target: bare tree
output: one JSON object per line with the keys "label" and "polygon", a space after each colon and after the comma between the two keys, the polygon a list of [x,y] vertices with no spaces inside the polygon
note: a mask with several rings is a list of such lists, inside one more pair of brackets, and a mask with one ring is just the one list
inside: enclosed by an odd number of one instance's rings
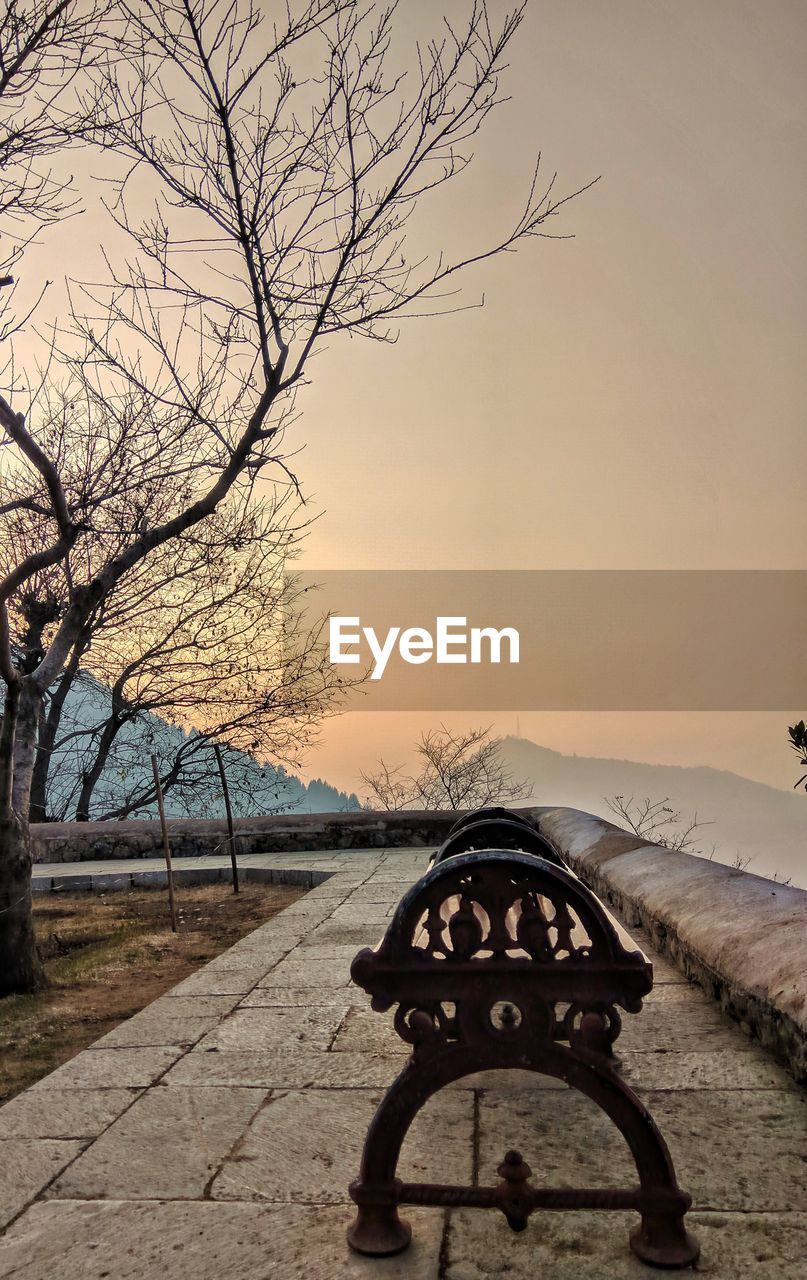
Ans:
{"label": "bare tree", "polygon": [[[100,32],[107,9],[105,0],[7,0],[0,6],[0,173],[3,179],[0,200],[0,339],[6,346],[5,373],[13,384],[13,357],[6,344],[30,316],[46,286],[28,293],[21,309],[16,304],[16,271],[24,252],[41,231],[77,211],[70,179],[53,171],[50,159],[84,136],[97,99],[87,87],[77,96],[82,70],[94,65],[102,48]],[[15,796],[13,761],[18,740],[17,725],[28,718],[29,733],[36,733],[23,683],[31,671],[14,663],[5,605],[34,572],[65,557],[73,539],[72,523],[63,501],[57,472],[24,426],[24,418],[9,400],[0,395],[0,444],[15,449],[42,479],[52,520],[49,542],[5,574],[0,584],[0,676],[6,688],[0,732],[0,991],[34,989],[43,979],[34,941],[30,907],[30,851],[25,817]]]}
{"label": "bare tree", "polygon": [[21,316],[15,307],[15,272],[25,250],[41,232],[79,211],[79,199],[69,174],[59,172],[58,159],[66,148],[85,138],[96,113],[97,97],[89,88],[85,72],[102,57],[109,57],[111,47],[103,38],[111,0],[0,0],[0,172],[2,176],[0,215],[0,339],[6,339],[24,323],[36,305],[37,296],[27,298]]}
{"label": "bare tree", "polygon": [[696,812],[689,821],[683,817],[682,812],[671,805],[668,796],[658,801],[647,798],[639,800],[620,794],[605,798],[605,803],[614,815],[639,837],[673,851],[691,853],[712,858],[717,850],[714,843],[709,851],[703,850],[699,833],[704,826],[712,825],[712,821],[700,821]]}
{"label": "bare tree", "polygon": [[[142,787],[124,796],[114,784],[124,754],[130,777],[135,742],[147,743],[146,761],[152,753],[155,716],[193,731],[193,741],[164,754],[163,792],[199,785],[201,761],[218,771],[202,740],[217,738],[234,748],[296,765],[343,681],[327,662],[320,618],[308,619],[304,592],[292,571],[298,544],[309,522],[293,488],[262,498],[229,496],[212,516],[155,550],[122,579],[84,626],[58,679],[43,700],[31,790],[31,820],[87,818],[92,805],[97,816],[122,816],[151,802]],[[73,550],[73,564],[84,558],[84,576],[90,579],[112,550],[140,527],[158,523],[182,477],[165,470],[163,459],[150,449],[137,486],[107,491],[96,471],[94,454],[101,429],[114,439],[120,425],[82,416],[75,393],[52,396],[50,421],[42,424],[40,438],[51,456],[60,457],[68,501],[77,511],[91,493],[93,529],[104,528],[103,540],[82,534]],[[12,604],[10,624],[20,662],[36,660],[69,602],[69,589],[59,565],[35,574]],[[18,471],[7,479],[6,492],[19,498],[0,513],[0,570],[33,551],[47,533],[40,508],[24,503],[27,478]],[[134,452],[138,424],[127,437],[127,453]],[[103,779],[104,799],[92,800]],[[61,729],[68,698],[72,711]]]}
{"label": "bare tree", "polygon": [[[747,869],[753,859],[753,855],[741,855],[737,850],[733,859],[730,865],[734,869],[743,871]],[[772,880],[778,880],[778,873],[774,873]],[[782,883],[789,883],[788,879]]]}
{"label": "bare tree", "polygon": [[[699,820],[696,812],[690,820],[684,818],[682,812],[672,807],[668,798],[656,801],[646,798],[640,801],[621,795],[605,798],[605,802],[611,811],[635,834],[648,842],[673,851],[686,853],[714,860],[719,846],[713,842],[708,848],[704,847],[698,834],[703,827],[713,824],[712,820],[706,821]],[[730,864],[733,869],[745,871],[753,860],[753,855],[741,855],[737,850]],[[779,879],[774,873],[773,880]]]}
{"label": "bare tree", "polygon": [[381,759],[377,772],[361,774],[367,793],[366,806],[388,810],[415,809],[438,810],[470,809],[528,798],[532,793],[532,786],[524,780],[514,778],[501,757],[501,739],[490,737],[490,727],[473,729],[465,733],[458,733],[442,727],[423,733],[416,748],[423,766],[416,775],[405,774],[403,767],[390,767]]}
{"label": "bare tree", "polygon": [[[73,327],[59,338],[59,351],[103,421],[133,413],[142,425],[134,458],[120,444],[128,426],[97,442],[98,481],[109,509],[122,475],[131,488],[150,440],[166,458],[165,473],[180,476],[157,523],[110,530],[94,524],[101,505],[91,493],[77,507],[69,502],[58,462],[39,444],[35,405],[28,418],[0,401],[0,425],[31,481],[25,499],[47,512],[48,538],[0,581],[0,673],[7,684],[0,754],[0,991],[28,990],[39,978],[30,920],[28,808],[37,732],[45,693],[58,678],[90,620],[140,563],[211,516],[233,492],[246,500],[261,473],[294,482],[282,436],[294,417],[294,395],[323,339],[340,333],[391,339],[396,318],[455,308],[454,286],[463,270],[546,232],[545,224],[571,196],[555,197],[553,179],[540,189],[535,169],[521,210],[495,241],[456,259],[410,239],[410,215],[470,163],[472,141],[501,97],[505,53],[521,22],[521,8],[494,24],[483,2],[471,4],[464,23],[445,21],[440,37],[411,51],[404,76],[395,10],[356,0],[304,0],[272,25],[249,0],[144,0],[122,6],[127,25],[119,44],[126,54],[98,107],[94,137],[125,169],[111,214],[133,247],[129,266],[122,270],[110,252],[105,281],[74,290]],[[11,642],[8,602],[20,599],[33,575],[61,565],[69,595],[63,613],[44,628],[37,656],[21,667]],[[83,536],[109,548],[89,574],[79,548]],[[155,194],[150,213],[141,212],[150,190]]]}
{"label": "bare tree", "polygon": [[[202,805],[202,792],[217,788],[217,764],[208,744],[220,740],[237,762],[241,752],[289,765],[296,765],[313,740],[319,720],[332,709],[343,682],[328,661],[318,622],[308,623],[300,608],[301,589],[291,571],[290,554],[299,532],[294,504],[287,513],[264,501],[244,511],[224,503],[216,515],[165,546],[123,580],[81,634],[63,672],[44,704],[31,790],[31,821],[120,817],[147,809],[154,801],[151,772],[141,767],[155,753],[160,763],[162,791]],[[42,614],[60,599],[52,587],[40,596]],[[234,777],[256,773],[238,762]],[[172,726],[193,731],[190,737],[169,732]],[[233,789],[246,796],[246,780]]]}

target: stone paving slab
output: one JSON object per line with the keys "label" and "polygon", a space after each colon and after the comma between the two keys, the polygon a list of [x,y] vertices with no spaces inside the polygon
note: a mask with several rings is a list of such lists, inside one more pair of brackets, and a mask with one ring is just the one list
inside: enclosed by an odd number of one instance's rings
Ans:
{"label": "stone paving slab", "polygon": [[247,995],[266,972],[265,965],[258,963],[248,964],[248,957],[240,957],[240,963],[232,968],[210,970],[208,965],[192,974],[166,993],[167,998],[202,995]]}
{"label": "stone paving slab", "polygon": [[[318,1204],[349,1203],[348,1185],[356,1175],[362,1138],[384,1093],[356,1088],[333,1091],[317,1088],[303,1092],[289,1091],[271,1099],[252,1123],[235,1153],[226,1160],[209,1188],[212,1199],[287,1201]],[[454,1179],[469,1183],[472,1177],[473,1151],[473,1096],[445,1092],[427,1103],[408,1132],[399,1163],[399,1174],[404,1180],[438,1182]],[[295,1133],[293,1152],[288,1149],[288,1134]]]}
{"label": "stone paving slab", "polygon": [[672,1149],[676,1151],[680,1179],[693,1196],[693,1204],[700,1210],[782,1211],[807,1212],[807,1182],[804,1175],[807,1156],[807,1111],[804,1095],[787,1090],[758,1093],[754,1090],[658,1092],[643,1095]]}
{"label": "stone paving slab", "polygon": [[343,1018],[351,1006],[356,994],[354,989],[348,986],[308,987],[293,988],[276,985],[268,986],[257,984],[240,1000],[240,1010],[255,1007],[304,1007],[325,1005],[340,1008]]}
{"label": "stone paving slab", "polygon": [[351,1005],[341,1024],[333,1042],[333,1049],[337,1052],[367,1052],[375,1054],[387,1054],[407,1057],[410,1049],[396,1034],[390,1018],[384,1018],[373,1012],[366,1003]]}
{"label": "stone paving slab", "polygon": [[216,1015],[173,1018],[170,1013],[145,1011],[116,1027],[96,1042],[99,1049],[161,1046],[177,1044],[184,1048],[193,1045],[207,1032],[218,1025],[220,1018]]}
{"label": "stone paving slab", "polygon": [[344,1242],[346,1206],[271,1205],[266,1203],[210,1201],[160,1203],[52,1201],[35,1205],[10,1231],[0,1254],[0,1278],[21,1280],[142,1280],[160,1276],[164,1280],[434,1280],[439,1271],[443,1231],[442,1217],[426,1210],[414,1210],[408,1216],[415,1229],[415,1240],[405,1255],[379,1262],[353,1254]]}
{"label": "stone paving slab", "polygon": [[[371,878],[353,892],[348,908],[355,908],[365,904],[384,908],[386,913],[391,905],[397,903],[407,890],[411,887],[412,881],[381,881]],[[413,871],[416,876],[418,871]]]}
{"label": "stone paving slab", "polygon": [[101,1135],[50,1188],[48,1195],[60,1198],[111,1199],[201,1199],[222,1163],[266,1099],[264,1090],[251,1088],[213,1088],[203,1089],[179,1088],[147,1090],[121,1118]]}
{"label": "stone paving slab", "polygon": [[10,1138],[84,1139],[96,1137],[134,1102],[141,1092],[137,1089],[78,1089],[67,1087],[50,1091],[47,1100],[43,1100],[41,1094],[29,1089],[0,1108],[0,1140]]}
{"label": "stone paving slab", "polygon": [[[440,1280],[569,1280],[649,1280],[667,1275],[692,1276],[692,1271],[669,1272],[656,1270],[640,1262],[628,1249],[628,1236],[636,1220],[628,1214],[546,1212],[522,1234],[514,1235],[498,1214],[461,1211],[451,1214]],[[703,1250],[696,1271],[714,1280],[802,1280],[807,1240],[807,1217],[795,1214],[690,1214],[687,1219],[690,1231],[696,1235]]]}
{"label": "stone paving slab", "polygon": [[274,1090],[295,1089],[386,1088],[401,1068],[401,1057],[384,1057],[361,1053],[354,1054],[295,1050],[279,1054],[272,1050],[241,1050],[237,1052],[212,1052],[199,1049],[183,1056],[164,1078],[165,1085],[193,1085],[198,1087],[233,1085],[250,1085]]}
{"label": "stone paving slab", "polygon": [[0,1143],[0,1230],[43,1191],[55,1176],[81,1152],[84,1144],[79,1141],[63,1141],[17,1137],[3,1139]]}
{"label": "stone paving slab", "polygon": [[[306,946],[333,943],[340,945],[350,946],[354,955],[361,946],[367,946],[368,924],[374,923],[365,918],[361,923],[342,922],[332,923],[332,919],[324,922],[311,933],[306,940]],[[382,931],[387,918],[383,916],[375,922]]]}
{"label": "stone paving slab", "polygon": [[259,982],[258,987],[299,988],[308,986],[318,988],[347,988],[350,982],[350,962],[340,957],[334,958],[311,958],[301,950],[296,950],[293,954],[285,958],[263,979]]}
{"label": "stone paving slab", "polygon": [[351,900],[350,904],[336,909],[329,918],[328,925],[332,926],[357,928],[366,930],[374,925],[380,936],[389,922],[390,908],[382,903],[370,903],[362,904],[356,903]]}
{"label": "stone paving slab", "polygon": [[101,1049],[90,1047],[33,1085],[30,1091],[48,1091],[52,1089],[138,1088],[154,1085],[167,1069],[181,1056],[188,1046],[172,1044],[167,1046]]}
{"label": "stone paving slab", "polygon": [[298,1007],[287,1008],[275,1005],[261,1008],[239,1009],[200,1041],[200,1051],[213,1051],[270,1050],[279,1054],[298,1047],[326,1050],[330,1047],[343,1016],[338,1006],[325,1005],[302,1009]]}
{"label": "stone paving slab", "polygon": [[[654,1274],[626,1248],[632,1214],[542,1214],[523,1234],[513,1235],[496,1212],[405,1210],[415,1229],[414,1246],[395,1260],[361,1259],[347,1249],[344,1232],[353,1214],[347,1196],[374,1103],[396,1075],[408,1052],[391,1029],[391,1016],[372,1013],[367,998],[349,984],[349,964],[358,947],[377,943],[401,894],[425,868],[428,854],[375,851],[344,856],[258,855],[263,870],[333,871],[322,884],[0,1111],[0,1206],[9,1224],[0,1245],[0,1276],[26,1280],[222,1280],[513,1280],[633,1280]],[[618,1045],[626,1080],[648,1101],[670,1146],[682,1182],[696,1197],[691,1223],[705,1250],[699,1269],[722,1280],[802,1280],[806,1240],[804,1096],[784,1072],[675,969],[653,955],[656,984],[640,1015],[626,1018]],[[561,1082],[518,1072],[469,1075],[429,1101],[407,1139],[399,1172],[414,1180],[486,1180],[508,1145],[517,1145],[547,1184],[606,1183],[615,1171],[635,1183],[623,1140],[598,1111]]]}
{"label": "stone paving slab", "polygon": [[752,1041],[744,1036],[737,1042],[737,1027],[717,1007],[704,1001],[694,1002],[667,1001],[647,1004],[638,1016],[624,1016],[623,1029],[618,1041],[619,1053],[630,1051],[638,1053],[663,1051],[692,1052],[738,1053],[753,1049]]}
{"label": "stone paving slab", "polygon": [[201,971],[208,978],[216,978],[234,971],[241,972],[245,969],[259,969],[258,981],[266,977],[269,969],[279,962],[298,944],[300,938],[305,932],[301,930],[291,936],[280,937],[275,951],[263,947],[237,952],[229,950],[221,954]]}
{"label": "stone paving slab", "polygon": [[674,1052],[663,1050],[629,1052],[619,1049],[623,1078],[635,1089],[665,1090],[716,1089],[793,1090],[793,1082],[788,1073],[755,1045],[743,1046],[739,1051],[725,1053],[712,1051]]}

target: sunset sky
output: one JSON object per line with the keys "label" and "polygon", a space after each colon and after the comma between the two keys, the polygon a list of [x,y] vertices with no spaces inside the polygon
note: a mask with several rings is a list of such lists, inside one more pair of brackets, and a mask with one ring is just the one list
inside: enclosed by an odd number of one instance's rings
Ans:
{"label": "sunset sky", "polygon": [[[795,0],[709,0],[578,0],[564,5],[535,1],[512,51],[508,102],[491,121],[471,171],[434,205],[428,239],[467,248],[510,223],[524,198],[535,151],[564,191],[603,175],[550,229],[576,238],[538,241],[478,269],[465,281],[464,302],[486,301],[483,308],[404,326],[396,346],[342,343],[320,357],[302,401],[300,474],[314,509],[323,511],[302,556],[304,568],[804,568],[807,539],[804,331],[807,194],[805,172],[807,9]],[[731,768],[786,788],[795,780],[781,715],[534,715],[520,717],[521,733],[559,750]],[[345,786],[381,752],[400,758],[423,725],[423,716],[352,715],[330,723],[308,769]],[[430,5],[408,0],[402,9],[413,32]],[[516,730],[510,713],[494,721],[502,733]]]}
{"label": "sunset sky", "polygon": [[[807,6],[795,0],[567,0],[532,0],[511,50],[506,102],[488,120],[471,167],[418,211],[410,252],[444,247],[453,258],[487,246],[510,228],[523,208],[537,152],[546,182],[557,171],[556,192],[569,192],[601,176],[547,228],[572,239],[537,239],[468,272],[456,314],[405,322],[395,346],[337,337],[312,363],[288,443],[315,523],[299,561],[303,569],[804,568],[807,543],[805,369],[807,177],[805,173]],[[785,788],[798,776],[782,713],[508,714],[451,716],[451,724],[488,723],[566,752],[729,768]],[[381,753],[397,762],[438,715],[351,714],[328,722],[304,772],[352,789]],[[91,209],[50,236],[35,261],[55,281],[39,320],[58,312],[65,271],[79,280],[98,273],[100,221]],[[404,0],[399,9],[396,57],[411,63],[416,36],[433,32],[442,7],[425,0]],[[466,13],[466,4],[451,0],[445,12]],[[511,6],[492,0],[494,14]]]}

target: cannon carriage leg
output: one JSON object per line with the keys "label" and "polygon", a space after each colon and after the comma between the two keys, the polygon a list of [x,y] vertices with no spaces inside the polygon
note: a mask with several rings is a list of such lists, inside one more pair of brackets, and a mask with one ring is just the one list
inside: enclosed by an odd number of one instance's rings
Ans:
{"label": "cannon carriage leg", "polygon": [[[403,899],[378,950],[360,952],[351,968],[354,981],[370,993],[379,1012],[396,1004],[395,1029],[413,1048],[409,1061],[380,1104],[367,1133],[359,1176],[349,1189],[358,1211],[347,1237],[353,1250],[373,1256],[394,1255],[407,1247],[412,1231],[398,1214],[401,1204],[500,1209],[514,1230],[523,1230],[536,1210],[634,1210],[641,1220],[630,1236],[630,1248],[644,1262],[663,1269],[691,1266],[698,1257],[699,1247],[684,1225],[691,1198],[678,1187],[669,1151],[649,1112],[617,1073],[608,1051],[620,1025],[615,1004],[636,1013],[652,983],[649,964],[640,952],[627,953],[599,901],[568,871],[521,852],[489,851],[458,856],[433,868]],[[401,1182],[396,1173],[402,1144],[415,1117],[427,1100],[446,1086],[478,1071],[526,1069],[556,1078],[593,1100],[618,1128],[632,1153],[639,1185],[625,1188],[555,1188],[531,1185],[529,1167],[518,1151],[504,1152],[497,1185],[482,1187]],[[583,924],[587,942],[570,951],[547,952],[545,937],[570,909]],[[534,925],[535,902],[548,903],[542,944],[529,953],[529,930],[517,928],[520,917]],[[556,1006],[573,1016],[560,1043]],[[424,936],[423,920],[434,922]]]}
{"label": "cannon carriage leg", "polygon": [[[678,1187],[668,1149],[649,1112],[628,1086],[601,1062],[581,1060],[563,1046],[545,1050],[532,1062],[517,1054],[503,1063],[501,1053],[469,1055],[467,1045],[453,1044],[436,1056],[415,1054],[382,1101],[367,1133],[359,1178],[349,1187],[358,1214],[347,1235],[351,1248],[366,1255],[385,1256],[403,1251],[411,1240],[411,1230],[398,1214],[400,1204],[500,1209],[513,1230],[523,1230],[535,1210],[636,1210],[642,1222],[630,1235],[630,1247],[641,1260],[655,1267],[678,1268],[692,1265],[699,1255],[698,1244],[685,1228],[684,1216],[692,1200]],[[530,1170],[518,1152],[504,1152],[499,1183],[491,1188],[403,1183],[395,1176],[401,1148],[414,1118],[428,1099],[447,1085],[475,1072],[505,1068],[534,1070],[561,1079],[590,1098],[609,1116],[627,1141],[637,1167],[639,1187],[623,1189],[532,1187],[529,1182]]]}

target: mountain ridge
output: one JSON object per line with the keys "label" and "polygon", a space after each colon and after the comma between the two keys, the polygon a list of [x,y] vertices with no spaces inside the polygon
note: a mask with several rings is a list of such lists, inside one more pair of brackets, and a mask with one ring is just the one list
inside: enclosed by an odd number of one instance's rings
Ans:
{"label": "mountain ridge", "polygon": [[688,821],[696,814],[705,829],[699,835],[707,857],[712,843],[716,842],[715,860],[731,863],[737,857],[751,860],[747,868],[757,874],[792,879],[793,884],[803,886],[807,877],[807,797],[712,766],[667,765],[597,756],[565,755],[525,738],[503,737],[501,747],[503,759],[515,778],[524,778],[533,786],[533,802],[581,809],[624,825],[609,808],[605,798],[620,795],[640,800],[667,801]]}

